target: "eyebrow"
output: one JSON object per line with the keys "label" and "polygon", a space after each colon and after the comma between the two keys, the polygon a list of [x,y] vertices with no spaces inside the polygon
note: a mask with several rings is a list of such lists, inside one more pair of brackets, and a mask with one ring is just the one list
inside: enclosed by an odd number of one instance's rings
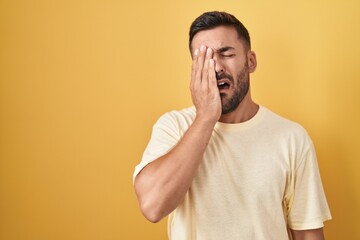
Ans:
{"label": "eyebrow", "polygon": [[215,52],[220,53],[221,53],[231,50],[235,50],[235,48],[234,47],[226,46],[225,47],[221,47],[221,48],[215,50]]}

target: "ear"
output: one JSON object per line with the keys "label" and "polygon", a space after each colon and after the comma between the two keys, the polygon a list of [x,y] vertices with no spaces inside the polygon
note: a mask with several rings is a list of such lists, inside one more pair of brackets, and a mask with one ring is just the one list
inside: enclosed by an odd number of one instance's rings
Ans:
{"label": "ear", "polygon": [[249,73],[253,73],[256,69],[257,65],[256,55],[255,52],[250,50],[247,55],[249,68]]}

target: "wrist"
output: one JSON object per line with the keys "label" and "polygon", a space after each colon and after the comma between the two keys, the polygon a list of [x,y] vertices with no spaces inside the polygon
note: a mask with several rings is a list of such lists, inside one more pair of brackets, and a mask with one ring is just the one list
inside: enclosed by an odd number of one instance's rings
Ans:
{"label": "wrist", "polygon": [[219,119],[213,116],[210,116],[206,114],[198,114],[198,112],[195,118],[194,123],[198,124],[204,127],[208,127],[213,129],[215,125],[218,120]]}

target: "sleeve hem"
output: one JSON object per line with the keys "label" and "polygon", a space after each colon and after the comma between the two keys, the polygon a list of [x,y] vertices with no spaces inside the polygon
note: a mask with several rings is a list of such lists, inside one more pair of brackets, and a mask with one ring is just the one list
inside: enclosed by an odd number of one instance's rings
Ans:
{"label": "sleeve hem", "polygon": [[289,224],[289,228],[293,230],[305,230],[316,229],[324,227],[324,222],[328,220],[331,220],[331,217],[329,216],[323,219],[323,220],[311,222],[303,223],[299,223]]}
{"label": "sleeve hem", "polygon": [[136,176],[142,171],[145,166],[146,168],[146,164],[147,165],[151,162],[144,162],[146,163],[141,163],[136,166],[133,174],[133,184],[134,184]]}

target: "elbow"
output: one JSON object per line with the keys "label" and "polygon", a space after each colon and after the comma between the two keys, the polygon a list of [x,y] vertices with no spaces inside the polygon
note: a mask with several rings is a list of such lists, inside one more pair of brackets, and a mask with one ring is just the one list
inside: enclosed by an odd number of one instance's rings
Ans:
{"label": "elbow", "polygon": [[158,222],[165,216],[166,216],[165,212],[163,209],[163,205],[160,200],[158,196],[160,195],[152,193],[151,189],[146,189],[146,190],[140,187],[141,186],[139,181],[135,181],[135,190],[139,204],[140,209],[144,217],[148,220],[153,223],[157,223]]}
{"label": "elbow", "polygon": [[144,201],[140,203],[140,208],[142,213],[146,219],[153,223],[156,223],[163,219],[164,215],[165,217],[164,211],[161,211],[159,206],[158,204]]}

